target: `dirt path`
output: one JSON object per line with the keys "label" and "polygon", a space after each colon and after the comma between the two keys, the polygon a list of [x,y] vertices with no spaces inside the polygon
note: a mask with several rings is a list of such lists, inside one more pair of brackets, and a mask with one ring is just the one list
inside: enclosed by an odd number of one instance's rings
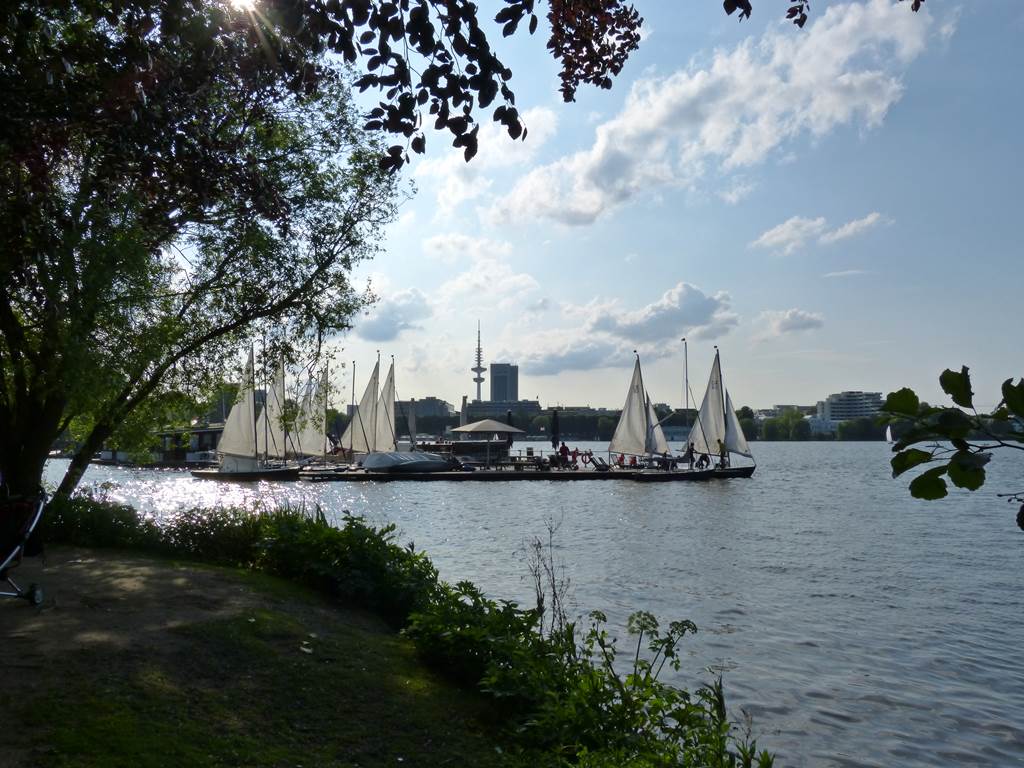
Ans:
{"label": "dirt path", "polygon": [[256,593],[225,571],[177,564],[112,552],[61,548],[47,553],[45,564],[38,558],[27,559],[12,574],[23,587],[34,582],[44,587],[44,603],[37,608],[21,600],[5,599],[0,602],[0,639],[8,659],[17,659],[12,669],[29,669],[48,657],[89,646],[123,650],[135,644],[151,642],[156,633],[165,638],[167,630],[190,623],[234,615],[242,610],[267,602],[267,597]]}

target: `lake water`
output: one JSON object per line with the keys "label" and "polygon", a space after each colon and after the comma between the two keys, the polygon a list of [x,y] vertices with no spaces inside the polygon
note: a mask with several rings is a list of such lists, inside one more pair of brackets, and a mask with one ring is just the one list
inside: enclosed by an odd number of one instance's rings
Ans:
{"label": "lake water", "polygon": [[[432,483],[224,484],[193,480],[187,473],[92,467],[84,484],[113,483],[108,495],[162,516],[182,506],[247,503],[255,500],[317,503],[339,519],[345,510],[399,526],[403,540],[428,551],[445,580],[471,579],[493,597],[532,601],[523,542],[544,533],[548,519],[558,523],[557,553],[571,577],[575,611],[605,610],[614,629],[623,627],[630,611],[648,609],[663,621],[691,618],[701,631],[684,645],[684,665],[673,681],[691,687],[721,670],[731,708],[752,715],[755,735],[788,766],[1024,766],[1024,533],[1014,525],[1015,508],[995,497],[995,492],[1024,490],[1024,463],[1017,455],[997,457],[983,490],[928,503],[911,500],[904,480],[890,479],[887,446],[881,443],[757,443],[758,470],[752,479],[698,483]],[[48,476],[56,482],[66,463],[53,461]],[[630,647],[621,630],[620,647]]]}

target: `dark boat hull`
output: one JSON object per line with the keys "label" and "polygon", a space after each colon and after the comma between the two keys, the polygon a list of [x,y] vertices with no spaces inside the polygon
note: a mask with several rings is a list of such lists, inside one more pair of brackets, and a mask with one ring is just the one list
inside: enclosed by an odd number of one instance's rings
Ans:
{"label": "dark boat hull", "polygon": [[756,468],[755,464],[749,466],[721,468],[713,470],[713,476],[720,479],[741,478],[751,478]]}
{"label": "dark boat hull", "polygon": [[285,468],[271,468],[251,471],[225,472],[218,470],[196,470],[191,473],[194,478],[208,480],[240,482],[254,482],[263,480],[292,481],[299,479],[299,467],[287,467]]}

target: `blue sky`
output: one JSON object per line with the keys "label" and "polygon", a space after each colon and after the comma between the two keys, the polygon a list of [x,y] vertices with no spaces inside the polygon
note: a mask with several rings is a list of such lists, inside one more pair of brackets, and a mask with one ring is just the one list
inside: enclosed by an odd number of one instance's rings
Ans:
{"label": "blue sky", "polygon": [[[688,337],[691,387],[699,399],[717,343],[735,404],[812,403],[845,388],[885,392],[908,385],[933,401],[940,399],[936,376],[944,367],[971,366],[980,403],[991,404],[1001,379],[1024,374],[1019,315],[1024,288],[1020,228],[1021,214],[1024,5],[1015,0],[957,3],[929,0],[920,14],[893,0],[818,2],[804,31],[784,23],[782,1],[761,0],[750,22],[724,16],[720,3],[635,2],[645,19],[645,39],[609,92],[585,87],[571,105],[560,101],[556,63],[545,54],[543,33],[497,41],[530,130],[526,142],[513,142],[493,124],[482,128],[480,153],[468,166],[441,135],[428,135],[427,152],[406,173],[418,191],[386,234],[386,251],[359,270],[357,280],[371,283],[381,300],[338,344],[364,375],[378,351],[396,357],[399,397],[436,395],[454,403],[473,391],[470,373],[478,318],[482,323],[485,361],[520,364],[520,395],[555,404],[620,407],[631,372],[631,351],[640,349],[648,388],[656,401],[682,402],[682,336]],[[347,372],[335,381],[347,393]]]}

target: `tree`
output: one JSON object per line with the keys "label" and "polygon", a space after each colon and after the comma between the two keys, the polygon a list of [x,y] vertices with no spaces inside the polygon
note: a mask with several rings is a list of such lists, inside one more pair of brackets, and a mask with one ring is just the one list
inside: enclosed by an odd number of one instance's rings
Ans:
{"label": "tree", "polygon": [[768,441],[774,441],[782,439],[788,439],[788,432],[785,433],[785,437],[783,437],[783,424],[779,418],[767,418],[762,424],[762,439]]}
{"label": "tree", "polygon": [[[979,413],[973,403],[974,394],[967,365],[958,372],[947,368],[939,377],[940,386],[953,402],[955,407],[942,406],[934,407],[922,403],[914,391],[906,387],[889,394],[881,410],[887,421],[897,427],[900,437],[894,445],[891,463],[894,478],[910,470],[932,465],[915,476],[909,487],[912,497],[929,500],[940,499],[948,495],[947,480],[957,487],[973,491],[983,486],[986,480],[986,467],[996,449],[1024,450],[1024,377],[1015,382],[1010,377],[1001,386],[1001,399],[991,413]],[[1024,489],[1000,495],[1021,505],[1017,518],[1018,525],[1024,530]]]}
{"label": "tree", "polygon": [[799,441],[805,441],[811,439],[811,430],[808,421],[803,418],[791,422],[789,436],[790,440]]}
{"label": "tree", "polygon": [[882,440],[884,436],[882,426],[873,418],[866,417],[841,422],[837,428],[837,439],[843,441],[859,441]]}
{"label": "tree", "polygon": [[[374,234],[393,215],[398,180],[378,167],[379,149],[361,132],[342,72],[322,60],[313,93],[291,87],[248,24],[232,23],[218,6],[198,5],[183,28],[164,18],[159,23],[136,4],[102,22],[94,15],[99,3],[22,14],[0,31],[0,87],[9,117],[0,129],[0,173],[5,193],[0,209],[3,241],[0,288],[0,471],[13,491],[30,491],[37,485],[51,441],[73,423],[89,425],[59,490],[69,494],[95,452],[155,393],[204,387],[253,331],[271,333],[268,357],[314,351],[326,335],[343,328],[366,299],[347,283],[351,265],[375,253]],[[140,76],[124,61],[140,38],[151,61]],[[68,57],[60,72],[52,72],[62,50]]]}

